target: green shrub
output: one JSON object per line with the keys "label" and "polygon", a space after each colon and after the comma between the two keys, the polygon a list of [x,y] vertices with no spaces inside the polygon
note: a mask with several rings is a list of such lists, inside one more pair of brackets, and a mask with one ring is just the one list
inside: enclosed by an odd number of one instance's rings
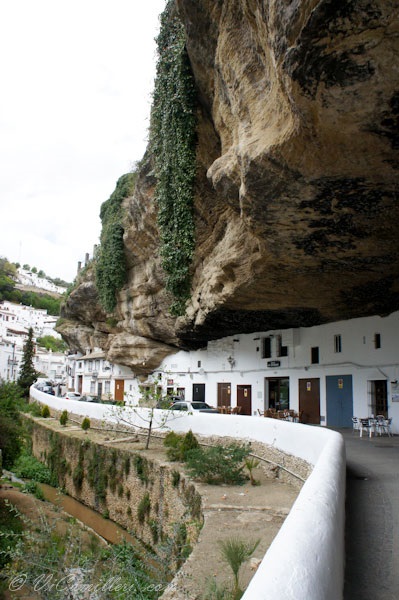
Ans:
{"label": "green shrub", "polygon": [[44,405],[41,410],[41,416],[44,418],[49,418],[50,416],[50,410],[48,406],[46,405]]}
{"label": "green shrub", "polygon": [[68,414],[67,410],[63,410],[60,417],[60,424],[63,426],[65,426],[68,420]]}
{"label": "green shrub", "polygon": [[153,541],[154,544],[157,544],[159,540],[159,524],[157,520],[155,519],[150,519],[148,523],[148,524],[150,528]]}
{"label": "green shrub", "polygon": [[187,466],[190,473],[193,477],[211,484],[218,484],[222,483],[231,484],[242,484],[247,478],[243,472],[245,465],[243,462],[250,452],[250,444],[241,445],[235,442],[224,446],[221,445],[214,447],[197,448],[189,451],[186,458]]}
{"label": "green shrub", "polygon": [[179,461],[184,462],[189,451],[199,447],[199,442],[191,430],[184,435],[176,433],[172,431],[165,435],[164,444],[167,448],[167,456],[172,461]]}
{"label": "green shrub", "polygon": [[150,513],[151,509],[151,502],[150,497],[148,492],[146,492],[140,502],[137,508],[137,516],[140,524],[144,524],[146,517],[148,517]]}
{"label": "green shrub", "polygon": [[197,439],[190,429],[185,435],[181,444],[181,450],[182,460],[185,461],[188,453],[191,450],[195,449],[199,447],[199,443]]}
{"label": "green shrub", "polygon": [[87,417],[85,417],[82,422],[81,427],[84,431],[86,431],[90,428],[91,422],[90,424],[90,419]]}
{"label": "green shrub", "polygon": [[10,504],[9,505],[5,499],[0,498],[0,568],[2,571],[6,564],[10,561],[13,554],[14,547],[17,545],[24,527],[20,514],[14,506]]}
{"label": "green shrub", "polygon": [[79,462],[75,468],[73,472],[73,473],[72,477],[75,488],[79,491],[81,490],[84,478],[84,473],[83,466],[84,465]]}
{"label": "green shrub", "polygon": [[183,523],[179,523],[174,525],[174,531],[175,535],[174,540],[174,553],[176,558],[177,566],[180,567],[189,555],[192,549],[188,541],[187,526]]}
{"label": "green shrub", "polygon": [[30,482],[26,482],[24,486],[23,491],[29,493],[33,495],[38,499],[41,500],[45,500],[44,494],[39,486],[36,481],[32,481]]}
{"label": "green shrub", "polygon": [[142,482],[143,483],[148,484],[149,478],[149,469],[147,460],[140,455],[135,455],[133,460],[137,475]]}
{"label": "green shrub", "polygon": [[16,476],[20,478],[33,480],[37,482],[51,484],[52,480],[51,472],[49,468],[38,460],[33,456],[23,451],[14,464],[12,468]]}
{"label": "green shrub", "polygon": [[30,414],[35,417],[41,417],[42,415],[42,408],[40,404],[36,402],[29,402],[31,403],[27,404],[24,410]]}
{"label": "green shrub", "polygon": [[16,384],[10,383],[2,383],[0,386],[0,447],[2,451],[2,462],[4,468],[9,469],[18,456],[22,448],[23,438],[23,430],[21,424],[19,409],[23,403],[21,390]]}
{"label": "green shrub", "polygon": [[167,455],[170,461],[176,461],[180,460],[180,449],[184,436],[183,434],[179,434],[173,431],[171,431],[165,436],[163,444],[167,449]]}
{"label": "green shrub", "polygon": [[173,471],[172,472],[172,486],[174,487],[178,487],[180,480],[181,477],[180,472],[179,472],[175,470]]}

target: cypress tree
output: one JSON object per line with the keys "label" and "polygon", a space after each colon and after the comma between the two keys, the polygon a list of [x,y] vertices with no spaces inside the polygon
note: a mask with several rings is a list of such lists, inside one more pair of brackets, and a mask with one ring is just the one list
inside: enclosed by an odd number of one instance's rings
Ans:
{"label": "cypress tree", "polygon": [[36,380],[39,373],[34,368],[33,363],[33,359],[35,351],[35,347],[33,339],[33,329],[29,327],[28,337],[24,345],[23,352],[23,356],[19,376],[17,383],[21,389],[24,396],[29,397],[29,388]]}

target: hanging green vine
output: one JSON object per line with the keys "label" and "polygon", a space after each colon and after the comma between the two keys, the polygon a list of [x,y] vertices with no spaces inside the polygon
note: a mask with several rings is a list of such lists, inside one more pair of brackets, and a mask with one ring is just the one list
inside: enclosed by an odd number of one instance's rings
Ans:
{"label": "hanging green vine", "polygon": [[122,204],[124,199],[132,194],[136,177],[136,173],[128,173],[119,178],[115,190],[107,201],[101,205],[100,216],[102,223],[102,229],[100,239],[101,243],[97,253],[95,266],[96,276],[96,285],[101,305],[108,312],[112,312],[116,305],[116,295],[126,281],[127,265],[124,250],[123,236],[124,232]]}
{"label": "hanging green vine", "polygon": [[175,0],[169,0],[161,17],[160,33],[157,39],[158,59],[151,119],[150,145],[155,161],[155,173],[157,182],[155,196],[158,207],[158,224],[160,229],[162,266],[166,274],[166,289],[171,292],[175,299],[170,309],[171,313],[177,316],[185,313],[185,305],[190,296],[191,282],[191,265],[195,244],[193,206],[194,184],[196,172],[196,97],[194,81],[185,45],[185,32],[176,10]]}

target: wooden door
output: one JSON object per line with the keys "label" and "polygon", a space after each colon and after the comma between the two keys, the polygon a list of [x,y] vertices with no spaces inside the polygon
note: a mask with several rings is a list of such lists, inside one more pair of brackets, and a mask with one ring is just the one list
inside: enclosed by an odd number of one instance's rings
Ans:
{"label": "wooden door", "polygon": [[119,402],[123,402],[124,400],[124,380],[120,380],[116,379],[115,382],[115,401]]}
{"label": "wooden door", "polygon": [[194,383],[193,386],[193,401],[198,401],[205,402],[205,384],[199,383]]}
{"label": "wooden door", "polygon": [[251,385],[237,385],[237,406],[241,409],[239,414],[244,415],[252,415],[251,390]]}
{"label": "wooden door", "polygon": [[370,382],[371,386],[371,402],[372,412],[375,416],[378,415],[382,415],[387,418],[388,416],[387,389],[387,380],[374,380]]}
{"label": "wooden door", "polygon": [[299,412],[302,413],[301,422],[311,424],[320,424],[320,378],[309,378],[307,379],[299,379]]}
{"label": "wooden door", "polygon": [[231,383],[218,383],[217,406],[220,407],[231,407]]}
{"label": "wooden door", "polygon": [[78,375],[78,387],[77,391],[82,395],[83,381],[83,377],[82,375]]}

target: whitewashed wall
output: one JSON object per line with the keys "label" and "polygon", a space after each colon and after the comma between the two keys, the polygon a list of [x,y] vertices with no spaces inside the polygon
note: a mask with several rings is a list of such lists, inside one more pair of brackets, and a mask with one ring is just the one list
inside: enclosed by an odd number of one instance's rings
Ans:
{"label": "whitewashed wall", "polygon": [[[299,406],[298,379],[320,378],[320,414],[326,418],[327,409],[325,377],[329,375],[351,375],[353,383],[353,414],[359,417],[371,416],[368,393],[368,382],[374,380],[387,380],[388,416],[392,417],[392,431],[399,434],[399,401],[392,402],[393,383],[399,379],[399,311],[385,317],[374,316],[337,322],[314,327],[249,334],[240,334],[209,342],[206,349],[189,352],[182,351],[165,359],[158,370],[164,374],[163,381],[173,379],[175,387],[185,387],[186,399],[191,401],[193,383],[205,383],[206,403],[217,406],[217,383],[231,383],[231,405],[236,406],[237,385],[250,385],[252,390],[252,413],[265,409],[265,377],[287,377],[290,381],[290,408],[298,410]],[[283,342],[289,346],[289,356],[277,358],[281,364],[276,368],[266,366],[269,359],[262,359],[261,338],[272,333],[282,335]],[[334,337],[337,333],[342,337],[342,352],[334,353]],[[311,364],[311,349],[315,346],[319,347],[319,364]],[[381,349],[374,348],[374,336],[378,332],[381,337]],[[227,359],[230,355],[236,361],[232,369]]]}
{"label": "whitewashed wall", "polygon": [[[179,415],[167,423],[168,427],[177,431],[187,431],[191,429],[194,433],[206,435],[220,435],[266,443],[288,453],[299,457],[314,465],[314,469],[302,489],[287,518],[268,551],[244,595],[244,600],[341,600],[343,592],[344,560],[345,477],[345,454],[343,438],[340,434],[327,429],[263,418],[226,415],[212,415],[201,413],[196,415]],[[117,420],[110,406],[61,399],[43,393],[31,387],[31,397],[55,409],[71,411],[88,417],[113,421]],[[140,422],[135,411],[125,407],[126,414],[130,414],[131,422]],[[156,418],[160,420],[164,411],[156,411]]]}

